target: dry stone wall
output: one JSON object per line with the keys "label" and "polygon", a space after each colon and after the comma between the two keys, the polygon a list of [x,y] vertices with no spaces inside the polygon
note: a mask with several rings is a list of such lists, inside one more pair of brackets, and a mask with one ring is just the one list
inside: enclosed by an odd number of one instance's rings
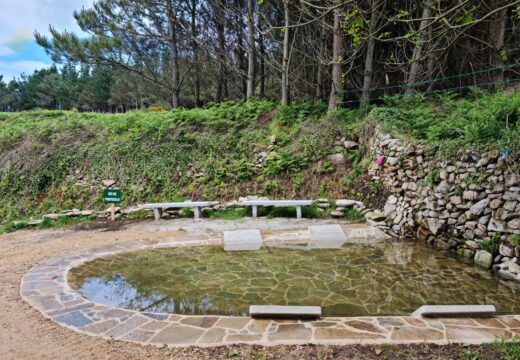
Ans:
{"label": "dry stone wall", "polygon": [[392,194],[387,200],[382,213],[376,220],[366,219],[393,237],[415,237],[443,249],[457,251],[460,255],[475,259],[476,263],[488,267],[495,263],[495,270],[504,272],[504,277],[520,280],[520,270],[517,264],[520,250],[517,243],[520,232],[520,176],[518,172],[519,156],[497,150],[490,151],[483,154],[468,150],[457,160],[438,160],[429,155],[421,148],[401,140],[392,138],[378,129],[369,144],[375,160],[370,171],[373,180],[381,181]]}

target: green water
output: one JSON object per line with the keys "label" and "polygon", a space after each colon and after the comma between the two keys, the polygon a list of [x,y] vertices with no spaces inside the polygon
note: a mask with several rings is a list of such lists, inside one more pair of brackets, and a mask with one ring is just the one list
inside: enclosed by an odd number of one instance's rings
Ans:
{"label": "green water", "polygon": [[494,304],[501,313],[520,313],[520,289],[515,283],[501,281],[489,272],[466,264],[445,253],[435,251],[414,243],[396,243],[380,245],[347,245],[340,249],[295,250],[276,248],[266,248],[251,252],[224,252],[221,247],[188,247],[135,252],[92,261],[72,270],[68,281],[87,298],[102,304],[141,311],[192,314],[248,315],[249,305],[321,305],[324,316],[385,315],[406,315],[425,304]]}

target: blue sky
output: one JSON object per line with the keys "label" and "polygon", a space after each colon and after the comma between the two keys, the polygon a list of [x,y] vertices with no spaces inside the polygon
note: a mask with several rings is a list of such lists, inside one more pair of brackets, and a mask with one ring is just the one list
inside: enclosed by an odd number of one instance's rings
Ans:
{"label": "blue sky", "polygon": [[41,33],[48,34],[49,23],[60,31],[67,30],[80,33],[80,29],[76,24],[72,15],[74,10],[79,10],[83,7],[89,7],[95,0],[0,0],[0,75],[4,76],[4,81],[9,81],[22,73],[31,74],[34,70],[50,66],[52,62],[42,49],[35,43],[33,35],[35,30]]}

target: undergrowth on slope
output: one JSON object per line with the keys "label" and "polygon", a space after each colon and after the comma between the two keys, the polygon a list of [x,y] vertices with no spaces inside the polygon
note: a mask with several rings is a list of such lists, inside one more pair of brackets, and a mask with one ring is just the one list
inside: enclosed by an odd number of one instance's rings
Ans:
{"label": "undergrowth on slope", "polygon": [[387,106],[373,109],[368,117],[382,121],[385,130],[397,136],[403,137],[409,140],[420,142],[430,147],[433,151],[442,156],[448,155],[457,156],[462,149],[471,147],[480,150],[497,149],[505,151],[510,149],[515,152],[520,151],[520,92],[508,93],[499,93],[495,95],[490,95],[479,89],[473,89],[467,97],[461,99],[452,94],[437,95],[427,101],[418,96],[402,98],[398,100],[388,99]]}
{"label": "undergrowth on slope", "polygon": [[[364,131],[365,116],[360,110],[343,109],[328,114],[326,105],[300,101],[285,107],[268,100],[254,100],[247,102],[233,101],[211,105],[203,109],[180,109],[164,112],[135,111],[124,114],[102,114],[59,111],[36,111],[17,113],[0,113],[0,222],[5,225],[11,221],[37,217],[41,214],[75,208],[100,210],[106,208],[102,201],[102,179],[113,179],[123,191],[123,206],[146,202],[192,200],[228,200],[247,195],[268,196],[272,198],[355,198],[376,207],[385,190],[366,176],[366,170],[373,161],[361,142],[361,150],[346,151],[335,141],[341,137],[356,141],[371,136]],[[397,102],[388,99],[387,105],[373,108],[367,119],[381,121],[385,130],[408,140],[425,144],[440,155],[447,153],[455,156],[467,147],[519,151],[520,141],[520,93],[490,95],[476,91],[465,99],[442,96],[426,101],[418,97],[410,97]],[[327,160],[327,155],[342,153],[346,160],[345,165],[335,166]],[[255,166],[255,156],[263,151],[268,154],[261,170]],[[223,215],[233,217],[240,214]]]}

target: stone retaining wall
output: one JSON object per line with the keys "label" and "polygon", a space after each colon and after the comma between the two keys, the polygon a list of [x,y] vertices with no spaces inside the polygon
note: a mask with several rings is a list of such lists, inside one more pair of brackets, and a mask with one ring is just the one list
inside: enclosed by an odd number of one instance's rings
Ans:
{"label": "stone retaining wall", "polygon": [[471,258],[483,266],[490,267],[494,261],[502,267],[496,269],[504,272],[513,271],[503,277],[520,279],[520,268],[516,265],[520,252],[518,241],[520,233],[520,176],[518,172],[519,154],[505,154],[496,149],[483,154],[468,150],[457,160],[448,160],[440,161],[429,155],[421,148],[384,134],[378,129],[369,144],[374,158],[383,157],[383,165],[378,165],[375,160],[369,172],[374,181],[381,181],[392,194],[387,200],[382,212],[367,221],[395,237],[415,237],[443,249],[456,251],[461,255]]}

